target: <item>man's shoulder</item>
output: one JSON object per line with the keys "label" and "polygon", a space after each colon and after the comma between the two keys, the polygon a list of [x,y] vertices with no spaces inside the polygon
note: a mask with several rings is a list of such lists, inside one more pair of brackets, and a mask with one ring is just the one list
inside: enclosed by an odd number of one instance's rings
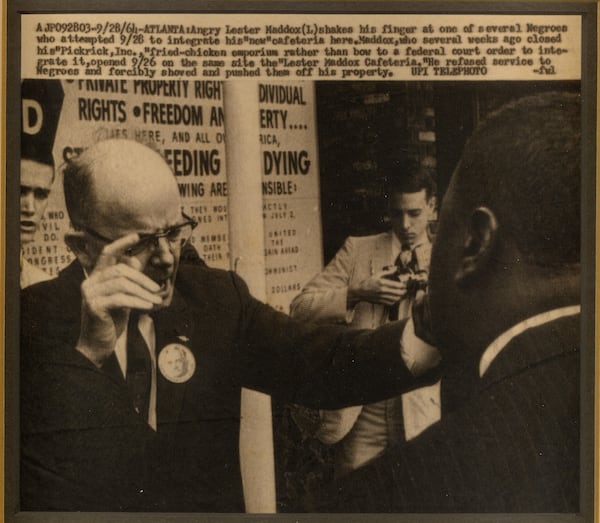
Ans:
{"label": "man's shoulder", "polygon": [[81,267],[75,262],[62,270],[56,278],[47,279],[34,284],[21,290],[21,302],[30,306],[41,305],[52,303],[61,304],[67,307],[72,299],[79,307],[80,293],[79,288],[84,276]]}
{"label": "man's shoulder", "polygon": [[213,303],[218,302],[224,302],[239,301],[240,297],[244,297],[248,294],[247,287],[241,278],[231,271],[220,269],[210,267],[204,264],[188,263],[184,263],[179,268],[176,281],[176,288],[188,299],[194,301],[199,300]]}
{"label": "man's shoulder", "polygon": [[385,231],[380,233],[368,235],[353,236],[349,236],[348,239],[358,243],[365,242],[369,242],[378,241],[391,238],[391,231]]}
{"label": "man's shoulder", "polygon": [[50,348],[67,347],[76,341],[80,321],[81,301],[80,285],[84,275],[80,267],[70,266],[62,271],[57,278],[35,284],[22,290],[20,302],[20,318],[21,346],[23,354],[36,355],[31,361],[36,361],[40,354],[57,354],[56,350],[46,351]]}
{"label": "man's shoulder", "polygon": [[371,235],[359,236],[350,236],[346,239],[346,243],[350,243],[357,247],[363,247],[369,245],[375,245],[381,242],[386,242],[390,241],[391,237],[391,233],[390,231]]}
{"label": "man's shoulder", "polygon": [[50,275],[41,269],[33,265],[26,260],[23,260],[21,269],[20,278],[21,287],[25,288],[34,284],[51,279]]}
{"label": "man's shoulder", "polygon": [[179,266],[177,277],[177,284],[189,283],[209,287],[231,286],[233,275],[232,271],[211,267],[202,263],[184,263]]}

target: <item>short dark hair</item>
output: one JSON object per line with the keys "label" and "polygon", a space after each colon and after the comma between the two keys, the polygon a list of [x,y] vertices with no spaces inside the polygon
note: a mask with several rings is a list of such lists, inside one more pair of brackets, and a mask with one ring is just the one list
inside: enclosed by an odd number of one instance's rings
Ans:
{"label": "short dark hair", "polygon": [[476,206],[485,205],[495,213],[502,228],[513,239],[526,263],[546,266],[578,262],[580,258],[581,108],[579,94],[553,92],[523,98],[505,106],[489,116],[476,130],[466,146],[456,173],[455,187],[463,212],[470,213]]}
{"label": "short dark hair", "polygon": [[41,162],[37,160],[30,158],[24,157],[22,156],[20,162],[21,160],[21,164],[24,161],[30,161],[38,164],[42,166],[50,168],[52,172],[50,185],[52,185],[54,182],[56,178],[56,170],[54,164],[54,162],[50,163],[46,162]]}
{"label": "short dark hair", "polygon": [[429,201],[431,197],[436,195],[436,184],[430,172],[415,159],[391,159],[383,163],[382,169],[385,182],[385,194],[388,199],[392,194],[399,193],[414,193],[426,190],[426,197]]}

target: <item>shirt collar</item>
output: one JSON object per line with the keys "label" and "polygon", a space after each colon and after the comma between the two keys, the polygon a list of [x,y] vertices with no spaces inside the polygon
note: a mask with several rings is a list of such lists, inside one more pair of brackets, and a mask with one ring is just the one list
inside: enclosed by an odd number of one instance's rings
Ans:
{"label": "shirt collar", "polygon": [[560,318],[574,315],[580,313],[581,309],[580,305],[574,305],[555,309],[530,317],[520,322],[509,329],[495,339],[485,350],[481,358],[479,366],[479,376],[482,377],[487,371],[492,362],[509,343],[513,339],[527,330],[537,327]]}
{"label": "shirt collar", "polygon": [[[391,261],[393,265],[398,255],[402,251],[402,246],[400,241],[393,231],[391,233]],[[411,249],[411,251],[420,249],[421,246],[428,242],[424,239],[423,241],[414,245]]]}

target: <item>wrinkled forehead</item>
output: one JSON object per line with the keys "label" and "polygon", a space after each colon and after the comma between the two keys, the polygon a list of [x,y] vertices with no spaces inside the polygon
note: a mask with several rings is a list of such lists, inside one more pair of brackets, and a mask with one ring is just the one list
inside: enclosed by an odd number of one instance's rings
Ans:
{"label": "wrinkled forehead", "polygon": [[32,160],[22,159],[20,163],[20,185],[33,188],[40,188],[49,189],[53,183],[54,173],[53,167]]}

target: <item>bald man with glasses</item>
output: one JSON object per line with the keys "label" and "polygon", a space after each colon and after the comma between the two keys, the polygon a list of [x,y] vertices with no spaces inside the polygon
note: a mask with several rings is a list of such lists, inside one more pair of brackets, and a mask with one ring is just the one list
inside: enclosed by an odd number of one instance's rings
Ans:
{"label": "bald man with glasses", "polygon": [[400,321],[374,331],[350,331],[338,326],[310,327],[293,320],[251,297],[244,282],[233,273],[183,261],[182,255],[196,222],[182,212],[177,183],[167,164],[155,151],[129,140],[109,140],[93,145],[67,166],[64,173],[65,200],[73,228],[64,239],[78,259],[53,280],[28,288],[21,297],[21,510],[241,512],[244,507],[239,457],[240,387],[263,391],[285,400],[318,408],[335,408],[375,401],[397,394],[437,361],[437,351],[410,371],[405,363],[415,359],[403,353]]}

